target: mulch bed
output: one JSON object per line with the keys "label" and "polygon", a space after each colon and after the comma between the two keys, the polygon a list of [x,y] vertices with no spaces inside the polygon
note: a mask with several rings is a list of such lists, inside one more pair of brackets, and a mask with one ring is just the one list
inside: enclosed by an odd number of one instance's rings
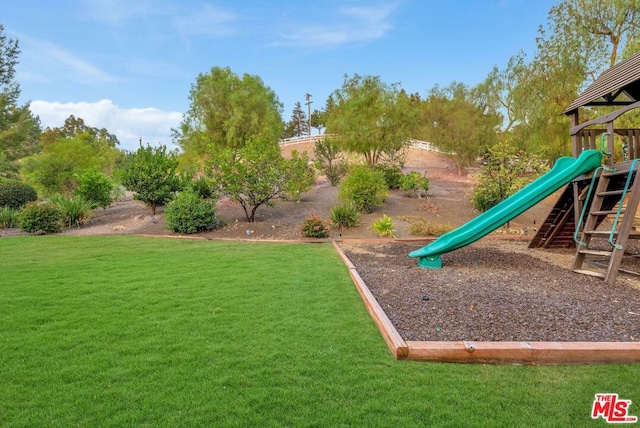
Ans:
{"label": "mulch bed", "polygon": [[560,341],[623,342],[640,341],[640,290],[628,281],[619,279],[614,286],[606,284],[601,279],[574,273],[567,269],[527,254],[526,243],[521,243],[523,251],[501,248],[500,241],[479,242],[443,256],[444,268],[437,270],[418,268],[416,260],[408,257],[410,251],[420,248],[421,244],[403,242],[339,244],[405,341]]}

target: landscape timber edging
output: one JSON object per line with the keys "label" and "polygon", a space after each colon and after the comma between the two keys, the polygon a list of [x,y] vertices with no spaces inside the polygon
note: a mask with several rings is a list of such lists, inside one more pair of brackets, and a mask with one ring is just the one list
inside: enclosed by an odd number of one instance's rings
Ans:
{"label": "landscape timber edging", "polygon": [[345,264],[363,301],[395,359],[434,362],[477,363],[504,364],[545,365],[615,364],[628,363],[640,363],[640,342],[530,342],[526,341],[514,342],[464,341],[404,341],[357,271],[355,267],[335,241],[333,245],[337,253]]}

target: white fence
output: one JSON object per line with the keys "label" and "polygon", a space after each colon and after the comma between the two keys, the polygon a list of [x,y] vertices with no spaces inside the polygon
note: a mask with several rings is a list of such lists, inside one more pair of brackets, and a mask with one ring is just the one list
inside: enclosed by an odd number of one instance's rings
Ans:
{"label": "white fence", "polygon": [[[319,134],[317,135],[294,137],[280,140],[279,144],[282,146],[297,144],[314,143],[324,138],[326,134]],[[449,153],[438,149],[437,147],[430,142],[413,139],[409,141],[409,145],[414,148],[427,151],[446,154]]]}

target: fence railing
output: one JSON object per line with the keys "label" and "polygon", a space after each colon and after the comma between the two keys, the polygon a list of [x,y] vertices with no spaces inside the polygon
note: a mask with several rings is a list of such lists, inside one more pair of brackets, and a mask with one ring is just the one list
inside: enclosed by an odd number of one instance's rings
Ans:
{"label": "fence railing", "polygon": [[[289,138],[280,140],[279,144],[282,146],[297,144],[314,143],[324,138],[328,134],[319,134],[317,135],[294,137]],[[437,148],[434,144],[430,142],[413,139],[409,141],[409,145],[414,148],[422,150],[445,154],[449,153]]]}

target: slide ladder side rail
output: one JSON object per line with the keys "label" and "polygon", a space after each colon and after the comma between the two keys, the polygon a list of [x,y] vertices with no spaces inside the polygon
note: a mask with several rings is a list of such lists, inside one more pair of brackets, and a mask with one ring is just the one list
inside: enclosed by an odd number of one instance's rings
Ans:
{"label": "slide ladder side rail", "polygon": [[[573,265],[573,271],[584,274],[600,277],[610,284],[615,282],[622,260],[627,242],[631,235],[635,214],[640,202],[640,180],[636,180],[637,172],[637,167],[635,161],[628,171],[602,171],[595,189],[595,194],[582,230]],[[593,259],[604,260],[607,267],[605,273],[583,268],[584,263]],[[604,217],[614,217],[609,230],[595,230]],[[617,201],[613,209],[605,209],[604,204],[606,198],[616,198]],[[619,179],[622,174],[627,174],[622,183]],[[591,241],[595,238],[602,238],[599,240]],[[628,199],[625,206],[627,195]]]}

